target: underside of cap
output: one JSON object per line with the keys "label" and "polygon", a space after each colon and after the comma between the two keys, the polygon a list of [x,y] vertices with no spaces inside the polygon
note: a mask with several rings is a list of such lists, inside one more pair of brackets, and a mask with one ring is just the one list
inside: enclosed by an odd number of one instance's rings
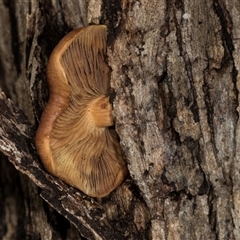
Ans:
{"label": "underside of cap", "polygon": [[[101,197],[105,196],[122,183],[127,173],[126,163],[122,156],[121,150],[118,137],[115,131],[107,127],[113,125],[111,104],[109,102],[110,71],[106,61],[106,27],[103,25],[96,25],[84,28],[80,30],[75,30],[62,39],[50,57],[48,71],[48,79],[50,87],[50,98],[42,117],[37,134],[36,145],[40,156],[46,169],[54,175],[58,177],[87,194],[94,197]],[[50,128],[48,124],[52,124]]]}

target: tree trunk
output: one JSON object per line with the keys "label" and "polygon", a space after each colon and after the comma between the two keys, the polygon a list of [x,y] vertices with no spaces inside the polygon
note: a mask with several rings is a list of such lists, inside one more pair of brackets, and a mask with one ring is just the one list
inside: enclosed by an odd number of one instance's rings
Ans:
{"label": "tree trunk", "polygon": [[[23,1],[0,1],[0,28],[1,37],[0,42],[0,85],[2,89],[0,96],[0,150],[8,157],[9,162],[2,154],[0,164],[0,214],[1,218],[0,235],[2,239],[157,239],[165,240],[188,239],[240,239],[240,157],[239,98],[240,78],[238,73],[240,66],[240,30],[240,4],[238,0],[206,1],[191,0],[187,1],[143,1],[118,1],[108,0],[71,1],[39,0]],[[100,199],[91,198],[50,175],[44,170],[34,148],[34,137],[41,113],[48,98],[48,90],[45,71],[48,57],[59,40],[72,29],[90,24],[106,24],[108,28],[108,63],[112,70],[111,85],[115,94],[114,104],[115,128],[119,135],[123,152],[128,164],[129,175],[125,182],[107,197]],[[9,161],[15,166],[15,171]]]}

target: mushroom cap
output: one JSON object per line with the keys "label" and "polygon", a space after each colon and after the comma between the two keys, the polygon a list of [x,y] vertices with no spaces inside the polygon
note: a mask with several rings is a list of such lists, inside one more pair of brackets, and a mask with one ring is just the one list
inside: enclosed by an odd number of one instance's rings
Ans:
{"label": "mushroom cap", "polygon": [[49,86],[50,95],[49,100],[43,112],[36,135],[36,146],[41,159],[46,170],[73,186],[79,189],[88,195],[95,197],[102,197],[107,195],[118,186],[122,183],[127,174],[127,170],[126,163],[122,156],[121,150],[118,137],[115,131],[108,127],[113,125],[112,112],[112,108],[109,102],[110,72],[109,68],[106,62],[106,42],[107,30],[105,25],[93,25],[88,27],[77,29],[72,31],[64,37],[54,49],[50,57],[47,69],[47,75]]}

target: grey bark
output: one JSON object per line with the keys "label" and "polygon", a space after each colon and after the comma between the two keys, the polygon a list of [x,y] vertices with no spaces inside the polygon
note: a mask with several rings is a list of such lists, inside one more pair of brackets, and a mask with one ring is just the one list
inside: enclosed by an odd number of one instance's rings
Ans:
{"label": "grey bark", "polygon": [[[240,239],[240,191],[239,103],[240,31],[240,4],[238,0],[188,1],[103,1],[99,0],[81,1],[33,1],[1,1],[0,6],[1,11],[0,31],[2,36],[0,40],[0,84],[2,89],[11,100],[7,100],[4,94],[0,94],[0,149],[23,175],[12,169],[6,159],[1,161],[1,176],[0,209],[3,226],[0,230],[2,239],[11,239],[11,236],[26,236],[30,239],[40,238],[47,239],[78,239],[82,238],[95,239]],[[45,72],[46,64],[51,51],[59,40],[69,31],[74,28],[99,23],[108,25],[108,61],[112,71],[111,84],[116,94],[114,101],[114,114],[123,152],[128,164],[129,176],[121,187],[104,199],[92,199],[46,173],[42,167],[34,146],[34,134],[43,108],[47,100],[48,94]],[[12,196],[10,189],[14,189]]]}

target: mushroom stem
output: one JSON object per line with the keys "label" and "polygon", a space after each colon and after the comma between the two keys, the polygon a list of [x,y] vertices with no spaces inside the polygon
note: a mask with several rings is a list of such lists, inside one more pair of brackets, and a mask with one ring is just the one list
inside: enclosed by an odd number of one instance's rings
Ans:
{"label": "mushroom stem", "polygon": [[100,127],[105,127],[112,126],[113,124],[113,120],[111,112],[112,112],[112,107],[110,103],[109,102],[109,97],[107,96],[101,96],[91,101],[88,105],[87,110],[89,115],[89,119],[93,119],[91,120],[93,121],[95,126]]}

